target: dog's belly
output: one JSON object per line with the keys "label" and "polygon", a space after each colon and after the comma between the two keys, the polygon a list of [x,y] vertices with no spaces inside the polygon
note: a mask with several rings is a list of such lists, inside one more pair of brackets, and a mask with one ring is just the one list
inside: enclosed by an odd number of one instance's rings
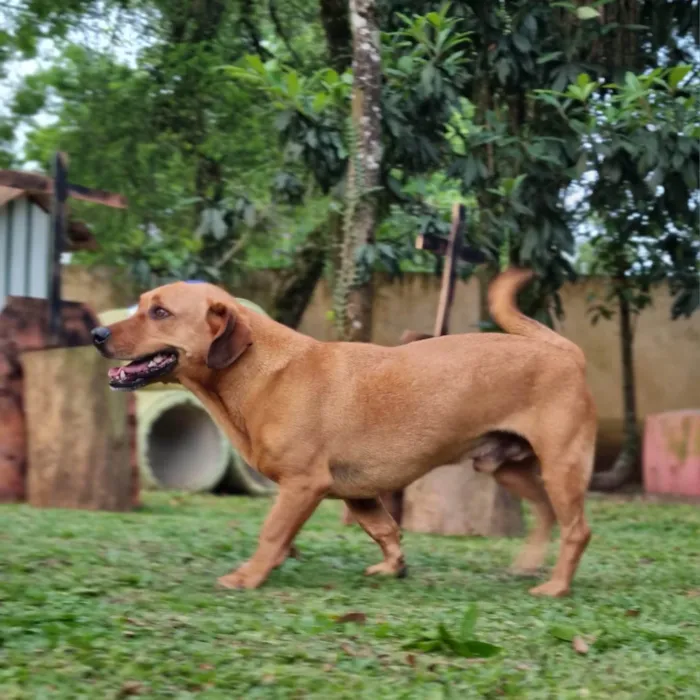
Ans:
{"label": "dog's belly", "polygon": [[371,498],[385,492],[398,491],[430,470],[417,465],[354,463],[343,460],[331,462],[330,471],[333,481],[329,495],[340,498]]}
{"label": "dog's belly", "polygon": [[341,457],[330,460],[329,467],[332,478],[331,494],[343,498],[368,498],[387,492],[401,490],[436,467],[461,461],[460,456],[452,451],[438,450],[418,453],[404,449],[386,450],[369,451],[364,450],[348,451]]}
{"label": "dog's belly", "polygon": [[504,432],[491,432],[463,444],[435,445],[434,449],[417,454],[413,452],[407,453],[397,449],[390,454],[385,450],[379,451],[384,460],[379,461],[376,454],[370,455],[358,453],[349,455],[355,459],[331,459],[329,467],[333,480],[330,495],[341,498],[367,498],[377,496],[382,493],[401,490],[433,469],[441,466],[471,463],[476,470],[493,474],[504,462],[519,463],[533,455],[531,448],[522,437]]}

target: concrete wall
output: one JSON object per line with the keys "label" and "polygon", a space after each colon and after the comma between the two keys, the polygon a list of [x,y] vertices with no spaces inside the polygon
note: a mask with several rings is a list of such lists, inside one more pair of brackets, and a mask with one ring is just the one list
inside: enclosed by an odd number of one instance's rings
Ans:
{"label": "concrete wall", "polygon": [[62,297],[68,301],[78,301],[89,305],[96,313],[133,304],[139,297],[126,285],[121,283],[114,271],[103,268],[88,268],[72,264],[63,266],[62,273]]}
{"label": "concrete wall", "polygon": [[[640,417],[657,412],[700,407],[700,312],[689,319],[670,321],[671,301],[665,288],[661,287],[653,293],[654,303],[637,321],[634,352]],[[562,295],[565,317],[558,330],[581,347],[587,356],[589,382],[598,407],[600,419],[599,453],[601,465],[610,462],[619,446],[622,417],[622,399],[619,336],[616,320],[602,321],[592,327],[587,314],[587,299],[591,293],[603,292],[603,280],[593,279],[563,288]],[[404,329],[432,332],[438,302],[440,281],[435,277],[424,275],[406,275],[403,280],[392,282],[381,276],[378,280],[373,322],[373,340],[379,344],[394,345]],[[137,297],[122,286],[112,284],[109,271],[88,271],[71,265],[66,270],[64,281],[66,297],[90,303],[97,312],[134,303]],[[476,280],[457,284],[451,327],[452,333],[476,331],[479,315],[479,289]],[[332,339],[332,324],[326,316],[332,304],[328,286],[323,283],[318,287],[302,321],[300,331],[319,339]],[[239,296],[251,299],[269,310],[274,286],[274,273],[258,273],[242,288],[231,291]]]}

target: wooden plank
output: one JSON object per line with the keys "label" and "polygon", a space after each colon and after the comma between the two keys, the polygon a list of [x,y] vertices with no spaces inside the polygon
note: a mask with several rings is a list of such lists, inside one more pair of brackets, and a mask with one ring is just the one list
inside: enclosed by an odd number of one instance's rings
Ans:
{"label": "wooden plank", "polygon": [[462,248],[464,232],[464,218],[465,210],[464,205],[455,202],[452,213],[452,223],[446,250],[442,279],[441,291],[433,336],[439,337],[448,333],[449,316],[454,296],[454,288],[456,280],[457,262]]}
{"label": "wooden plank", "polygon": [[78,184],[72,183],[69,186],[69,193],[71,198],[83,201],[99,204],[113,208],[123,209],[127,207],[127,199],[123,195],[93,188],[88,188]]}
{"label": "wooden plank", "polygon": [[23,353],[22,360],[24,379],[24,405],[26,420],[28,455],[28,503],[38,507],[58,507],[118,511],[130,510],[132,505],[132,474],[130,462],[130,443],[127,425],[127,398],[124,393],[111,391],[105,378],[109,363],[91,348],[63,348]]}
{"label": "wooden plank", "polygon": [[[11,170],[0,170],[0,186],[10,187],[37,194],[54,194],[54,183],[52,178],[40,174]],[[69,195],[75,199],[99,204],[115,208],[127,208],[127,199],[119,194],[72,183],[68,185]]]}

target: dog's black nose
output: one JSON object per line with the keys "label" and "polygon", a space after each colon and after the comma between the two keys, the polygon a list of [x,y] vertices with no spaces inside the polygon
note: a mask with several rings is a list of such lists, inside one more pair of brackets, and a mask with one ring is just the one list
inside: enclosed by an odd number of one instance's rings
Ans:
{"label": "dog's black nose", "polygon": [[111,332],[108,328],[104,327],[95,327],[91,332],[93,338],[93,342],[95,346],[100,346],[104,344],[111,336]]}

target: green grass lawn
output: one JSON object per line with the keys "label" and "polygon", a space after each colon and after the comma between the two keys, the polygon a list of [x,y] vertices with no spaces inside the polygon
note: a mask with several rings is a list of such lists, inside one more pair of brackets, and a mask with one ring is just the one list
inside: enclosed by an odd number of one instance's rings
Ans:
{"label": "green grass lawn", "polygon": [[[143,511],[126,515],[0,507],[0,698],[218,698],[650,698],[700,698],[700,507],[689,505],[662,505],[594,499],[588,505],[594,536],[568,600],[535,599],[526,593],[533,581],[510,576],[506,569],[520,542],[407,534],[404,543],[410,570],[407,580],[366,579],[361,571],[379,558],[376,546],[358,529],[339,525],[339,503],[325,502],[298,538],[303,559],[288,562],[258,591],[236,592],[215,590],[215,579],[251,554],[268,502],[251,499],[160,495],[148,495]],[[456,630],[467,606],[477,604],[479,613],[474,638],[503,647],[498,657],[480,660],[404,650],[405,644],[442,624]],[[576,653],[570,640],[576,634],[590,645],[587,654]],[[353,612],[365,615],[364,622],[338,623],[338,617]]]}

